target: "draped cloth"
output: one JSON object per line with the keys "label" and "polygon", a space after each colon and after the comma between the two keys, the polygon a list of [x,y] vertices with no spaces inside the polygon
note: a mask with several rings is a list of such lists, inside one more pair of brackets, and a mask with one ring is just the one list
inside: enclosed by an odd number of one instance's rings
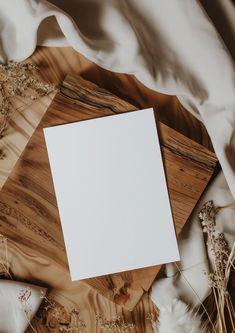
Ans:
{"label": "draped cloth", "polygon": [[30,321],[35,314],[42,300],[45,295],[46,289],[44,288],[31,285],[20,282],[11,281],[7,280],[0,280],[0,333],[24,333]]}
{"label": "draped cloth", "polygon": [[[235,48],[235,9],[231,0],[214,0],[209,6],[207,1],[185,0],[53,0],[49,2],[42,0],[0,0],[0,60],[4,62],[11,60],[20,61],[25,59],[33,53],[37,45],[58,46],[71,46],[97,64],[111,71],[134,74],[142,83],[152,89],[165,94],[176,95],[185,108],[205,124],[222,168],[223,172],[205,194],[205,199],[215,196],[217,201],[232,201],[235,196],[235,72],[234,68]],[[196,215],[192,215],[184,231],[179,241],[181,256],[181,268],[186,270],[192,268],[187,275],[202,298],[208,294],[208,288],[201,290],[199,280],[192,277],[198,275],[203,279],[201,273],[207,263],[207,252],[201,237],[202,233],[198,225]],[[168,302],[174,296],[185,298],[195,303],[196,299],[190,293],[172,265],[167,265],[164,273],[157,280],[153,287],[153,299],[159,306],[163,302]],[[231,244],[234,239],[234,226],[226,226],[225,219],[221,219],[221,229],[225,228]]]}

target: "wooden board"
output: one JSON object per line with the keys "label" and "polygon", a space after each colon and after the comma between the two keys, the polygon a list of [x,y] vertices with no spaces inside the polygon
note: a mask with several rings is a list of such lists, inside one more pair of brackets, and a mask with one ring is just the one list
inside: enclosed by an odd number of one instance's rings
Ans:
{"label": "wooden board", "polygon": [[[40,67],[39,77],[45,81],[55,85],[60,85],[67,73],[71,73],[82,74],[87,79],[112,92],[119,97],[131,102],[138,108],[157,107],[159,119],[173,128],[207,147],[211,148],[209,137],[202,123],[201,123],[183,108],[176,97],[158,93],[149,89],[134,78],[134,76],[123,74],[114,73],[106,70],[99,67],[71,48],[42,47],[38,47],[32,56],[25,61],[32,62]],[[15,98],[14,101],[16,108],[11,121],[0,142],[0,190],[8,177],[18,159],[38,125],[41,119],[48,107],[52,99],[53,95],[45,97],[35,102],[23,99]]]}
{"label": "wooden board", "polygon": [[[15,109],[9,124],[4,132],[4,136],[0,141],[0,189],[1,189],[8,177],[18,159],[38,125],[51,102],[55,94],[53,93],[48,96],[43,97],[36,101],[30,99],[15,97],[12,99]],[[39,66],[40,70],[37,74],[39,78],[56,86],[60,85],[66,73],[71,70],[76,73],[86,70],[92,63],[71,48],[52,48],[42,47],[37,49],[33,55],[25,61],[28,62],[33,62]]]}
{"label": "wooden board", "polygon": [[[26,148],[0,193],[0,232],[9,238],[9,256],[12,273],[16,278],[51,287],[50,295],[55,301],[69,309],[78,308],[88,327],[87,332],[103,332],[94,316],[98,313],[109,319],[113,316],[120,313],[127,319],[135,322],[136,328],[135,332],[150,332],[151,324],[146,321],[146,315],[153,310],[153,305],[146,294],[150,287],[158,271],[158,267],[153,267],[76,282],[71,282],[69,275],[67,260],[48,160],[42,128],[50,126],[122,112],[136,110],[134,106],[116,97],[110,93],[81,78],[69,75],[66,79],[36,131],[31,138]],[[181,229],[213,173],[217,161],[215,155],[204,147],[180,134],[162,123],[158,122],[161,143],[170,196],[177,232]],[[39,332],[48,332],[45,326],[37,324]],[[142,299],[131,315],[124,309],[132,309]]]}

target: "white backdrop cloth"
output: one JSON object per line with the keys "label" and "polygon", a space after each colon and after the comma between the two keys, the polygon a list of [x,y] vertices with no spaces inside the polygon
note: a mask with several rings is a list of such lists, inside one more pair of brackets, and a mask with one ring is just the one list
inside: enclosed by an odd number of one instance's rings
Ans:
{"label": "white backdrop cloth", "polygon": [[[3,63],[8,60],[22,61],[33,53],[37,44],[52,46],[71,46],[97,64],[112,71],[134,74],[140,81],[153,90],[168,94],[177,95],[184,106],[205,124],[212,141],[233,197],[232,197],[222,174],[210,193],[217,197],[217,189],[223,184],[224,191],[218,191],[221,200],[231,201],[235,196],[235,72],[234,68],[235,48],[235,9],[231,0],[212,0],[214,2],[190,0],[53,0],[49,2],[42,0],[0,0],[0,59]],[[193,227],[180,238],[181,263],[183,269],[189,269],[188,258],[190,257],[192,269],[188,277],[200,275],[201,269],[197,270],[196,265],[204,264],[207,252],[201,241],[201,231],[198,227],[196,217],[192,216],[190,220]],[[158,278],[153,289],[153,297],[157,305],[169,301],[171,297],[178,296],[197,303],[183,285],[182,279],[178,278],[173,266],[168,265],[164,274],[170,278]],[[200,290],[199,279],[194,279],[193,284],[202,298],[207,295],[208,289]],[[230,224],[225,235],[234,240],[234,227]],[[197,246],[200,250],[197,254]]]}

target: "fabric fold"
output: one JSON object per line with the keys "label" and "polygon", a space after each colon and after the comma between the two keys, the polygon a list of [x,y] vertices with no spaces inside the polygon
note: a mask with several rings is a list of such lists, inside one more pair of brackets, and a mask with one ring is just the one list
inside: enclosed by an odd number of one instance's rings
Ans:
{"label": "fabric fold", "polygon": [[1,299],[0,306],[0,329],[1,333],[24,333],[31,320],[34,316],[40,305],[47,290],[44,288],[20,282],[7,280],[0,280],[0,295]]}

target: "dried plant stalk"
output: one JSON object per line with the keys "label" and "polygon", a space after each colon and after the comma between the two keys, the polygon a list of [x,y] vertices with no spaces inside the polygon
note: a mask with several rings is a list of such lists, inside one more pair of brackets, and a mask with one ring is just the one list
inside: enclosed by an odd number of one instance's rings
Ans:
{"label": "dried plant stalk", "polygon": [[38,333],[31,323],[31,314],[32,310],[31,306],[29,302],[29,300],[32,294],[31,290],[27,289],[23,289],[19,291],[18,299],[19,301],[25,314],[29,326],[33,331],[34,333]]}
{"label": "dried plant stalk", "polygon": [[35,319],[36,319],[40,322],[44,323],[49,332],[55,332],[68,333],[66,332],[75,333],[82,333],[86,331],[86,324],[81,318],[79,310],[74,308],[70,311],[67,311],[64,306],[62,306],[53,300],[42,294],[43,301],[37,314]]}
{"label": "dried plant stalk", "polygon": [[55,91],[55,87],[40,80],[36,78],[35,73],[38,69],[38,67],[31,63],[20,63],[10,62],[6,64],[0,64],[0,139],[3,135],[3,133],[9,122],[15,109],[14,108],[13,101],[14,97],[21,97],[28,98],[32,100],[35,100],[52,92]]}
{"label": "dried plant stalk", "polygon": [[[235,311],[228,288],[229,283],[232,278],[234,279],[235,269],[235,242],[233,245],[231,250],[223,233],[218,232],[216,229],[216,215],[223,209],[235,209],[235,205],[231,204],[223,207],[215,207],[212,201],[208,201],[203,206],[199,213],[199,217],[205,237],[208,248],[211,253],[212,261],[212,266],[208,275],[208,283],[211,288],[214,299],[216,311],[215,318],[211,316],[196,291],[187,279],[177,264],[175,263],[176,268],[182,276],[185,282],[193,292],[197,298],[202,309],[206,317],[207,326],[210,325],[211,329],[207,329],[208,332],[219,333],[235,333]],[[232,327],[232,331],[228,331],[228,327]],[[225,316],[227,312],[229,316]]]}
{"label": "dried plant stalk", "polygon": [[136,326],[132,323],[127,323],[119,316],[115,316],[112,320],[108,321],[107,319],[103,318],[98,314],[96,316],[96,320],[100,325],[100,326],[104,331],[104,333],[110,333],[108,332],[117,333],[124,333],[128,332],[134,328]]}
{"label": "dried plant stalk", "polygon": [[[13,280],[13,277],[10,272],[10,265],[8,255],[8,239],[0,233],[0,244],[3,248],[3,253],[4,253],[0,258],[0,276],[4,278],[7,278]],[[22,308],[25,314],[29,325],[35,333],[37,333],[37,332],[32,325],[30,319],[30,313],[32,309],[31,308],[29,302],[28,302],[31,296],[31,291],[27,289],[23,289],[19,291],[18,299],[22,306]]]}
{"label": "dried plant stalk", "polygon": [[[207,201],[202,208],[199,214],[199,216],[208,247],[211,252],[213,260],[213,266],[210,273],[208,275],[208,281],[213,293],[216,305],[217,314],[216,317],[215,325],[214,325],[216,333],[229,333],[227,330],[228,325],[232,327],[233,332],[235,332],[235,312],[230,295],[228,291],[228,285],[231,274],[235,272],[235,242],[231,250],[230,249],[227,241],[223,233],[216,232],[216,217],[220,210],[225,207],[215,207],[212,201]],[[229,324],[225,317],[225,311],[228,311]],[[234,206],[226,206],[229,207],[233,209]]]}

